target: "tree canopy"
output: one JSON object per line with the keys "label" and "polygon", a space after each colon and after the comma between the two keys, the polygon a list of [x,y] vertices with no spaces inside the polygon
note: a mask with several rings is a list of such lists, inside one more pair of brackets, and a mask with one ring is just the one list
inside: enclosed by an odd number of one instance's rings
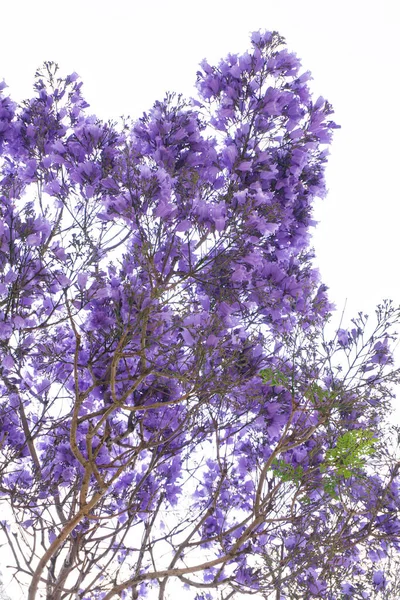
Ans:
{"label": "tree canopy", "polygon": [[0,87],[0,499],[9,506],[1,523],[15,579],[29,587],[28,600],[108,600],[114,597],[166,599],[177,582],[189,597],[206,600],[251,593],[276,600],[322,598],[331,599],[386,597],[390,590],[388,558],[396,555],[400,540],[398,461],[386,425],[397,377],[390,351],[400,310],[383,301],[372,329],[362,313],[329,337],[325,330],[333,308],[314,265],[310,239],[313,200],[325,196],[324,169],[334,124],[331,105],[321,97],[313,100],[298,58],[286,49],[284,39],[275,32],[255,32],[251,39],[251,50],[242,55],[230,54],[215,67],[204,60],[197,74],[197,99],[186,100],[171,92],[137,121],[103,122],[88,112],[77,73],[62,78],[55,63],[46,63],[36,72],[34,97],[16,106]]}

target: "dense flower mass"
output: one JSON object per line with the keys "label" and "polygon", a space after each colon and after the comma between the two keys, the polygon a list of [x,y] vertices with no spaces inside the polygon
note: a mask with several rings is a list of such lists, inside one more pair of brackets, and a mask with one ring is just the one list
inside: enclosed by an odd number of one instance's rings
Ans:
{"label": "dense flower mass", "polygon": [[[313,101],[297,56],[288,52],[279,34],[255,32],[250,53],[229,56],[214,67],[204,60],[197,75],[197,98],[189,101],[171,93],[135,123],[104,123],[88,113],[77,73],[61,79],[55,64],[47,63],[36,73],[35,96],[16,107],[0,84],[0,495],[13,509],[14,519],[2,521],[3,534],[14,551],[16,577],[29,585],[28,600],[35,600],[45,588],[48,600],[138,598],[156,593],[159,600],[167,599],[169,579],[179,580],[189,597],[203,600],[243,592],[277,593],[280,598],[367,598],[364,581],[368,577],[371,594],[390,589],[383,561],[400,543],[398,463],[386,449],[382,424],[397,374],[391,369],[391,328],[400,315],[388,302],[379,307],[377,326],[368,340],[364,335],[367,319],[361,313],[349,330],[341,328],[330,343],[321,334],[332,307],[314,266],[309,245],[313,199],[325,196],[324,168],[334,123],[330,104],[321,98]],[[17,525],[23,532],[23,546],[11,535]]]}

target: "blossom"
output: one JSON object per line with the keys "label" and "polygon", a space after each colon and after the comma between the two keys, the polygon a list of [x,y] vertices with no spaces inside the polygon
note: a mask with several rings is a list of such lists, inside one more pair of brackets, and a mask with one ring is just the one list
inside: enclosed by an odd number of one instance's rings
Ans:
{"label": "blossom", "polygon": [[[278,589],[281,597],[333,598],[339,594],[352,595],[364,571],[374,572],[370,585],[379,591],[386,586],[385,572],[374,570],[399,543],[399,483],[396,462],[378,473],[357,450],[342,443],[349,431],[383,438],[381,420],[390,393],[386,384],[397,379],[390,369],[391,328],[400,315],[387,303],[381,310],[378,330],[363,349],[365,326],[362,316],[328,342],[321,334],[333,309],[309,248],[314,200],[325,195],[324,171],[332,130],[332,108],[322,97],[313,102],[300,62],[276,32],[254,32],[248,53],[231,54],[214,66],[203,60],[197,75],[197,100],[169,93],[133,124],[104,123],[88,112],[77,73],[63,79],[52,62],[37,71],[33,97],[18,107],[2,94],[0,98],[0,409],[1,498],[13,506],[26,548],[25,562],[34,569],[29,596],[76,594],[97,600],[112,596],[135,597],[175,576],[187,586],[204,587],[198,598],[212,600],[214,584],[224,586],[223,593],[260,590],[266,597]],[[335,361],[342,351],[350,367],[340,371]],[[206,550],[204,569],[195,559]],[[365,385],[364,374],[379,373]]]}
{"label": "blossom", "polygon": [[381,590],[385,589],[387,585],[387,582],[383,571],[382,570],[378,570],[374,572],[373,577],[373,583],[376,589]]}

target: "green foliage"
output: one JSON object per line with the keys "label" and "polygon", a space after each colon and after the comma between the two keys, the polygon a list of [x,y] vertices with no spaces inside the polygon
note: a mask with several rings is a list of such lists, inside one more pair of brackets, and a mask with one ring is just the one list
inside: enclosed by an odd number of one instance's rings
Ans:
{"label": "green foliage", "polygon": [[320,467],[321,472],[326,472],[329,467],[334,468],[336,474],[340,477],[347,479],[354,474],[354,470],[364,468],[366,458],[374,452],[374,446],[378,438],[373,438],[373,432],[370,430],[357,429],[346,432],[338,438],[335,447],[327,450],[324,463]]}
{"label": "green foliage", "polygon": [[[337,392],[333,392],[325,389],[313,381],[304,393],[305,398],[309,400],[320,413],[324,416],[328,416],[332,406],[332,402],[337,398]],[[291,389],[294,394],[293,381],[281,371],[270,368],[265,368],[259,373],[262,378],[263,383],[267,383],[272,386],[282,386],[287,389]]]}
{"label": "green foliage", "polygon": [[319,405],[320,403],[329,401],[330,402],[337,397],[337,393],[327,390],[323,388],[319,385],[317,383],[313,382],[305,393],[305,397],[310,400],[314,404]]}
{"label": "green foliage", "polygon": [[282,459],[275,459],[272,463],[274,470],[275,475],[279,477],[283,482],[289,482],[300,483],[304,473],[303,468],[300,466],[294,467],[290,464],[286,462]]}
{"label": "green foliage", "polygon": [[[377,440],[371,430],[356,429],[346,432],[337,438],[335,446],[326,451],[324,462],[320,466],[320,471],[323,475],[323,490],[333,498],[338,499],[337,489],[343,478],[348,479],[352,476],[361,476],[356,472],[364,467],[367,457],[374,453],[374,447]],[[338,393],[326,390],[313,381],[303,395],[309,400],[322,417],[329,418],[330,413],[335,404]],[[275,458],[272,464],[275,475],[285,482],[300,484],[304,474],[304,469],[300,466],[296,467],[282,459]],[[282,386],[289,389],[292,381],[282,372],[268,367],[259,372],[263,382],[275,386]]]}
{"label": "green foliage", "polygon": [[324,389],[316,383],[314,381],[304,395],[314,403],[317,401],[321,402],[330,399],[330,392]]}
{"label": "green foliage", "polygon": [[289,379],[283,372],[269,368],[265,368],[259,373],[263,380],[263,383],[268,383],[273,386],[278,386],[289,387],[290,383]]}
{"label": "green foliage", "polygon": [[324,492],[328,494],[331,498],[338,499],[339,497],[337,492],[336,489],[339,483],[339,481],[337,477],[325,477],[323,481],[323,486]]}
{"label": "green foliage", "polygon": [[320,466],[321,473],[325,473],[330,469],[334,469],[323,479],[324,491],[337,500],[338,496],[336,490],[341,482],[341,478],[348,479],[352,476],[358,477],[357,470],[362,469],[365,465],[367,457],[374,453],[374,446],[377,441],[373,436],[373,431],[359,429],[346,432],[338,438],[335,447],[327,450],[325,460]]}

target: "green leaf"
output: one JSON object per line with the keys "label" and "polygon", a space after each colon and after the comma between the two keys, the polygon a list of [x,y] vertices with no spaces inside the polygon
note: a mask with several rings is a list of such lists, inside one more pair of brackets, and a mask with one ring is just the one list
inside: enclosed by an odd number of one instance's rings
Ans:
{"label": "green leaf", "polygon": [[325,461],[320,466],[320,473],[326,472],[328,468],[334,469],[337,475],[346,479],[355,474],[355,470],[361,469],[365,466],[366,458],[374,453],[374,446],[377,441],[373,436],[373,431],[358,429],[349,431],[338,437],[335,447],[331,448],[326,451]]}
{"label": "green leaf", "polygon": [[274,470],[275,475],[280,478],[284,482],[290,482],[299,483],[304,475],[304,470],[300,465],[295,468],[292,464],[287,463],[282,459],[274,459],[272,463]]}
{"label": "green leaf", "polygon": [[280,385],[284,387],[289,387],[290,382],[287,376],[282,372],[278,370],[274,370],[270,368],[265,368],[259,373],[263,380],[263,383],[268,383],[271,385],[276,386]]}

